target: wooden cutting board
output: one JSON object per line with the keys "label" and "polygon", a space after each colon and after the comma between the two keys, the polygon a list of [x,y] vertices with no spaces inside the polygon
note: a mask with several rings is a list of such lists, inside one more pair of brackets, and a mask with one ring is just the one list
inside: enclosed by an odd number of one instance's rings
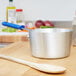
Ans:
{"label": "wooden cutting board", "polygon": [[13,33],[7,32],[0,32],[0,43],[8,43],[21,41],[28,41],[28,32],[11,32]]}
{"label": "wooden cutting board", "polygon": [[7,46],[8,47],[2,48],[0,48],[0,54],[2,54],[18,58],[34,62],[41,63],[53,64],[63,66],[67,68],[67,71],[63,74],[49,74],[38,71],[29,67],[25,65],[19,64],[11,61],[5,60],[0,58],[0,76],[76,76],[76,48],[72,47],[71,49],[71,53],[69,57],[61,59],[41,59],[33,57],[31,54],[30,46],[29,41],[25,42],[17,42]]}

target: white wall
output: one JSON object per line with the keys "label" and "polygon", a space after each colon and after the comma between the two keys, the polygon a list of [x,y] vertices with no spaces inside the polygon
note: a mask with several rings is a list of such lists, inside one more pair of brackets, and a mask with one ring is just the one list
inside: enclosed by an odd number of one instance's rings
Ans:
{"label": "white wall", "polygon": [[[72,20],[75,12],[76,6],[76,0],[14,0],[14,2],[17,8],[23,8],[24,9],[25,19],[26,20],[35,20],[39,19],[46,20]],[[4,20],[5,19],[5,15],[6,7],[8,4],[8,0],[0,0],[0,20]]]}

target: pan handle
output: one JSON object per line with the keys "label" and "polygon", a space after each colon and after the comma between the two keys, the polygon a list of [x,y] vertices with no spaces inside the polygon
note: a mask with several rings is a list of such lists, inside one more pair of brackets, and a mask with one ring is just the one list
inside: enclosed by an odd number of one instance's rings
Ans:
{"label": "pan handle", "polygon": [[26,26],[20,25],[19,25],[7,22],[2,22],[2,25],[5,26],[11,27],[17,29],[23,30],[25,27]]}

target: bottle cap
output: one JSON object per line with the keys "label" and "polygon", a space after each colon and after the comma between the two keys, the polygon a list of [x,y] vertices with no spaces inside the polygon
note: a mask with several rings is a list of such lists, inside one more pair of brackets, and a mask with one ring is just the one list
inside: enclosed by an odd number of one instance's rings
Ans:
{"label": "bottle cap", "polygon": [[22,12],[24,10],[22,9],[16,9],[16,12]]}
{"label": "bottle cap", "polygon": [[14,0],[9,0],[11,2]]}

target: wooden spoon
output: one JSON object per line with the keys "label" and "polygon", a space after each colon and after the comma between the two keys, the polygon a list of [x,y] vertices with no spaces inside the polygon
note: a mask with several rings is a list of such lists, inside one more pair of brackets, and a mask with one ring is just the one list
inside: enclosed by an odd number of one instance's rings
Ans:
{"label": "wooden spoon", "polygon": [[15,58],[10,56],[0,55],[0,58],[8,59],[9,60],[14,61],[18,63],[25,64],[33,68],[43,72],[50,73],[62,73],[66,71],[66,68],[59,66],[46,64],[40,64],[27,61],[21,59]]}

